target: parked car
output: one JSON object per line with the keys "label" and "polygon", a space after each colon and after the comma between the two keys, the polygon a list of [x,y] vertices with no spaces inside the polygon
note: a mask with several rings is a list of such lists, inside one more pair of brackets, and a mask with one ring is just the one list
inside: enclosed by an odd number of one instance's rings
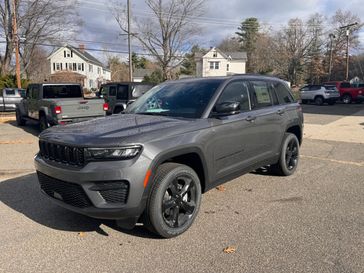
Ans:
{"label": "parked car", "polygon": [[54,202],[68,209],[91,217],[117,220],[118,225],[124,228],[133,228],[138,220],[143,221],[147,227],[161,236],[166,238],[176,236],[186,231],[192,224],[198,213],[201,200],[201,194],[223,183],[263,166],[270,165],[269,170],[283,176],[293,175],[298,165],[300,145],[302,141],[303,115],[301,107],[294,99],[287,85],[282,81],[272,77],[240,75],[239,76],[193,79],[166,82],[153,88],[128,107],[123,115],[116,115],[72,125],[51,128],[40,134],[40,150],[34,159],[41,190]]}
{"label": "parked car", "polygon": [[121,112],[126,109],[127,105],[133,102],[142,95],[155,85],[147,83],[129,82],[115,82],[113,83],[108,83],[101,86],[99,93],[104,99],[107,104],[108,102],[109,108],[106,114],[116,114]]}
{"label": "parked car", "polygon": [[43,130],[53,125],[64,124],[82,121],[98,117],[105,116],[105,112],[108,108],[107,104],[101,99],[97,99],[87,100],[83,98],[82,88],[79,84],[45,83],[39,84],[31,84],[27,87],[25,98],[16,106],[16,116],[17,124],[20,126],[25,124],[27,120],[34,120],[39,121],[40,129]]}
{"label": "parked car", "polygon": [[303,105],[309,102],[313,102],[317,105],[323,105],[324,103],[328,103],[329,105],[333,105],[336,101],[340,99],[340,94],[335,85],[306,85],[300,89],[300,97]]}
{"label": "parked car", "polygon": [[350,82],[341,81],[327,82],[323,84],[331,84],[336,86],[340,93],[341,99],[345,104],[349,104],[353,102],[357,102],[359,103],[363,101],[364,101],[364,87],[359,85],[351,85]]}
{"label": "parked car", "polygon": [[22,99],[22,95],[26,94],[24,89],[12,88],[5,88],[2,90],[0,90],[0,111],[15,111],[16,107],[16,104],[19,103]]}

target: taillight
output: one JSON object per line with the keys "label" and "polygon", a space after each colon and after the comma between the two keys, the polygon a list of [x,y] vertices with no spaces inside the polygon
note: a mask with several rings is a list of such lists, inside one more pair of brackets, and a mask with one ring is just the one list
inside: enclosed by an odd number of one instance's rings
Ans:
{"label": "taillight", "polygon": [[61,106],[55,106],[55,113],[57,114],[61,114],[62,113],[62,109]]}
{"label": "taillight", "polygon": [[108,111],[109,110],[109,106],[108,103],[104,103],[103,105],[103,109],[104,111]]}

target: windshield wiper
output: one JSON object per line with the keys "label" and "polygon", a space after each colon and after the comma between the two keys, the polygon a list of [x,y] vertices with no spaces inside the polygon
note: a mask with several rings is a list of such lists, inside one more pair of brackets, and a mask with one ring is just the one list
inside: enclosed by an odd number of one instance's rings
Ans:
{"label": "windshield wiper", "polygon": [[137,113],[134,114],[146,115],[159,116],[169,116],[169,114],[165,112],[139,112]]}

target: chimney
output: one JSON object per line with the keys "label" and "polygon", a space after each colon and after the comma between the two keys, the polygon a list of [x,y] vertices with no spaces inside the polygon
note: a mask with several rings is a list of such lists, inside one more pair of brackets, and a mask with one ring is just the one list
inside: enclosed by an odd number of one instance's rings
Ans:
{"label": "chimney", "polygon": [[80,44],[79,46],[79,50],[83,53],[85,52],[85,45],[84,44]]}

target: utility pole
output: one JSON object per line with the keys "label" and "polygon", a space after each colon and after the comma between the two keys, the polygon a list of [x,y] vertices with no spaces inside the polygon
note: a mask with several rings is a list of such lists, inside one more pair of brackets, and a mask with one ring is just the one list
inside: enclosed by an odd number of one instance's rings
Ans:
{"label": "utility pole", "polygon": [[13,19],[13,29],[12,27],[13,35],[13,41],[15,49],[16,68],[16,74],[17,86],[20,90],[21,86],[20,68],[19,51],[19,42],[17,30],[17,26],[16,9],[16,4],[15,0],[12,0],[13,7],[13,11],[12,15]]}
{"label": "utility pole", "polygon": [[345,80],[348,81],[349,75],[349,42],[350,28],[357,25],[358,23],[356,22],[345,26],[340,27],[340,29],[346,29],[346,75]]}
{"label": "utility pole", "polygon": [[332,67],[333,49],[333,39],[337,38],[336,37],[334,34],[330,33],[329,35],[330,41],[330,53],[329,66],[329,70],[328,81],[332,80],[331,79]]}
{"label": "utility pole", "polygon": [[129,62],[129,81],[132,82],[133,80],[133,66],[132,59],[131,42],[131,26],[130,28],[131,15],[130,0],[127,0],[127,8],[128,32],[128,44]]}

